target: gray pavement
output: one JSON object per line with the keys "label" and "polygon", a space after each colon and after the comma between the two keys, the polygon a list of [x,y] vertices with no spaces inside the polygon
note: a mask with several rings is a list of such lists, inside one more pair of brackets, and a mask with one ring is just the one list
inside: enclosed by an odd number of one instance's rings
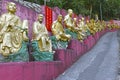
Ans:
{"label": "gray pavement", "polygon": [[105,34],[98,42],[91,51],[88,52],[84,55],[75,63],[67,70],[61,75],[55,80],[116,80],[116,78],[118,74],[119,56],[118,56],[119,54],[118,49],[119,51],[118,47],[117,34],[116,32],[110,32],[106,34]]}

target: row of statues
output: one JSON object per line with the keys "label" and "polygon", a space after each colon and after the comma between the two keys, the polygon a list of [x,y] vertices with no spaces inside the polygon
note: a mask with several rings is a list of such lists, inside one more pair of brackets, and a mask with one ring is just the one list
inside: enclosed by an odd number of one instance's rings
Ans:
{"label": "row of statues", "polygon": [[[29,59],[28,51],[27,46],[29,38],[28,37],[28,20],[25,20],[21,21],[21,19],[16,15],[15,15],[17,8],[16,9],[16,4],[12,2],[9,2],[7,6],[7,10],[8,12],[3,14],[0,18],[0,52],[1,56],[0,58],[0,62],[5,61],[20,61],[18,60],[24,61],[28,61]],[[84,18],[77,20],[77,18],[72,18],[73,12],[73,10],[69,8],[68,13],[64,18],[64,21],[62,15],[58,15],[58,17],[56,21],[54,21],[51,27],[51,29],[56,41],[56,45],[61,44],[61,46],[65,44],[64,42],[68,42],[69,42],[72,37],[74,37],[74,35],[70,34],[69,33],[74,33],[76,34],[76,38],[82,42],[83,42],[85,38],[90,35],[94,35],[96,32],[101,31],[105,29],[107,25],[106,25],[105,21],[101,21],[92,19],[87,21],[86,22]],[[55,42],[50,39],[49,34],[45,26],[42,22],[44,17],[42,14],[38,14],[38,20],[33,23],[33,35],[34,35],[32,39],[33,55],[34,56],[36,60],[44,60],[49,61],[53,60],[53,56],[55,52],[53,50],[53,46]],[[68,43],[66,43],[65,47],[63,48],[67,48]],[[63,25],[64,22],[64,27]],[[65,27],[66,29],[63,28]],[[67,32],[68,31],[68,34]],[[59,41],[61,42],[58,42]]]}

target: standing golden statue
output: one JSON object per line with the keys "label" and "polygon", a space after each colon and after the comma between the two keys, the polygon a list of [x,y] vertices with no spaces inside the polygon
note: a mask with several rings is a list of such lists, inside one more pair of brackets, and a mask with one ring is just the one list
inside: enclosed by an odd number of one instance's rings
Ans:
{"label": "standing golden statue", "polygon": [[8,12],[2,15],[1,14],[0,21],[0,53],[4,56],[6,57],[13,53],[17,53],[21,48],[22,46],[22,42],[23,40],[27,40],[29,38],[26,38],[26,35],[23,35],[26,33],[24,29],[22,28],[25,26],[22,26],[22,23],[20,19],[17,15],[15,15],[17,8],[16,9],[16,4],[12,2],[8,2],[10,3],[7,3],[7,10]]}
{"label": "standing golden statue", "polygon": [[44,24],[42,24],[43,19],[43,15],[41,14],[39,14],[38,17],[38,21],[34,22],[33,27],[33,33],[35,37],[32,39],[38,41],[38,46],[39,44],[40,51],[45,51],[52,52],[52,47],[51,40],[49,38],[48,32]]}
{"label": "standing golden statue", "polygon": [[71,36],[71,35],[65,33],[62,23],[62,15],[58,15],[58,16],[57,20],[53,22],[52,27],[52,32],[54,36],[55,36],[57,40],[68,41],[70,40]]}

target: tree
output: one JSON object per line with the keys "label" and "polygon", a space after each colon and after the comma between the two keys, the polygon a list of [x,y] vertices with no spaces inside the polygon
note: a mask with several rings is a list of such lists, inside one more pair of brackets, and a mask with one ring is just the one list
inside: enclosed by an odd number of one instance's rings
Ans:
{"label": "tree", "polygon": [[[53,7],[57,6],[61,9],[66,9],[66,10],[70,8],[74,10],[73,11],[77,14],[88,15],[92,17],[90,18],[94,18],[94,15],[97,14],[99,15],[99,19],[102,14],[103,19],[107,20],[116,18],[120,18],[120,0],[50,0],[50,2],[46,4],[51,7]],[[35,2],[41,4],[39,5],[44,5],[44,0],[36,0]],[[27,0],[30,1],[34,2],[34,0]],[[100,10],[101,8],[102,13],[101,15]]]}

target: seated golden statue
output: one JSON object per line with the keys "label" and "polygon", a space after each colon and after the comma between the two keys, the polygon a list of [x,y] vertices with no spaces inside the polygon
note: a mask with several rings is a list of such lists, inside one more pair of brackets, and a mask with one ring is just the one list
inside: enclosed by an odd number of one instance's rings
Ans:
{"label": "seated golden statue", "polygon": [[68,14],[65,16],[64,21],[66,28],[73,32],[74,32],[75,28],[74,30],[75,27],[73,23],[72,17],[73,13],[73,10],[72,9],[68,9]]}
{"label": "seated golden statue", "polygon": [[79,31],[77,37],[79,41],[83,42],[84,38],[85,40],[86,34],[81,31],[80,33]]}
{"label": "seated golden statue", "polygon": [[99,20],[95,23],[96,25],[96,32],[100,32],[102,30],[102,26],[100,20]]}
{"label": "seated golden statue", "polygon": [[115,29],[119,29],[120,27],[116,22],[115,25]]}
{"label": "seated golden statue", "polygon": [[33,32],[34,36],[33,40],[38,41],[38,44],[40,51],[45,51],[52,52],[52,46],[50,38],[49,40],[48,32],[45,25],[43,24],[42,23],[43,19],[43,15],[41,14],[39,14],[38,17],[38,21],[34,22],[33,27]]}
{"label": "seated golden statue", "polygon": [[94,26],[93,31],[94,29],[95,33],[99,31],[99,27],[101,29],[98,22],[94,22]]}
{"label": "seated golden statue", "polygon": [[77,18],[74,18],[73,20],[73,24],[76,29],[77,27]]}
{"label": "seated golden statue", "polygon": [[57,20],[53,22],[52,27],[52,32],[54,36],[55,36],[57,40],[68,41],[70,40],[71,36],[71,35],[65,33],[62,23],[62,15],[58,15],[58,16]]}
{"label": "seated golden statue", "polygon": [[105,21],[103,20],[101,23],[102,26],[101,27],[102,30],[106,28],[107,25]]}
{"label": "seated golden statue", "polygon": [[85,25],[85,21],[83,17],[82,19],[79,19],[77,26],[76,32],[77,31],[81,31],[86,32],[87,30],[88,29],[89,29],[87,25],[86,23]]}
{"label": "seated golden statue", "polygon": [[1,14],[0,21],[0,53],[5,57],[9,56],[10,54],[18,52],[21,48],[22,46],[22,42],[23,40],[27,40],[29,39],[25,37],[28,37],[24,34],[27,32],[23,29],[22,23],[19,17],[15,15],[16,9],[16,4],[12,2],[9,2],[7,5],[7,10],[8,12],[2,15]]}
{"label": "seated golden statue", "polygon": [[111,31],[112,27],[110,23],[109,23],[107,23],[108,30],[109,28]]}
{"label": "seated golden statue", "polygon": [[89,25],[90,33],[94,35],[96,32],[97,31],[95,25],[95,20],[93,19],[91,19]]}
{"label": "seated golden statue", "polygon": [[79,28],[83,28],[85,25],[85,20],[82,16],[82,19],[79,20],[78,26]]}
{"label": "seated golden statue", "polygon": [[76,30],[78,34],[77,38],[78,36],[78,41],[79,39],[82,43],[83,41],[86,37],[87,35],[87,31],[88,27],[86,25],[84,21],[84,18],[80,19],[77,25],[78,25],[78,26]]}

